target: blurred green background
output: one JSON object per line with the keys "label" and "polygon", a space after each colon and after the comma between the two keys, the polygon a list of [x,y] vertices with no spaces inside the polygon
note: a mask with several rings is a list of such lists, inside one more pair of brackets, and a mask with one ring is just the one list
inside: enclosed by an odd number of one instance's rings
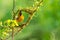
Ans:
{"label": "blurred green background", "polygon": [[[15,39],[16,40],[60,40],[60,0],[43,0],[43,4],[42,5],[44,6],[40,6],[40,8],[36,11],[34,16],[29,25],[26,27],[14,37]],[[4,21],[12,18],[12,11],[13,1],[11,0],[0,0],[0,21],[3,21],[4,23]],[[35,3],[34,2],[33,0],[16,0],[16,4],[15,11],[20,8],[22,8],[33,7],[31,6]],[[24,23],[26,21],[28,14],[27,15],[24,11],[23,13],[25,17]],[[7,39],[10,40],[11,40],[11,38]]]}

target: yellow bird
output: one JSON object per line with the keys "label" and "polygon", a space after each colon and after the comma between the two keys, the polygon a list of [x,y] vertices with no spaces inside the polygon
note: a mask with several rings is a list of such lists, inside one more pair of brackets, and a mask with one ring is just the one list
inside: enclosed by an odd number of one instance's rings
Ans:
{"label": "yellow bird", "polygon": [[18,22],[22,22],[24,20],[24,16],[22,15],[21,11],[20,11],[16,20]]}

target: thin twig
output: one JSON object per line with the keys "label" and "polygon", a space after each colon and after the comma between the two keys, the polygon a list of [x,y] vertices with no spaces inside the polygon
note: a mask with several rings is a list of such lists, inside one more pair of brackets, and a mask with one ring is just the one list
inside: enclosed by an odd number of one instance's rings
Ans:
{"label": "thin twig", "polygon": [[[15,9],[15,0],[13,0],[13,20],[15,20],[15,11],[14,13]],[[12,26],[12,40],[14,40],[14,28]]]}
{"label": "thin twig", "polygon": [[13,0],[13,11],[12,9],[13,13],[13,21],[15,18],[15,11],[14,13],[15,9],[15,0]]}

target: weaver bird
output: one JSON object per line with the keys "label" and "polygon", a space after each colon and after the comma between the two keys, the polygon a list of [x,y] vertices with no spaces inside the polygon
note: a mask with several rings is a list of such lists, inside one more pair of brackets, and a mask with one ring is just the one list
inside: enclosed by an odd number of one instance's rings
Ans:
{"label": "weaver bird", "polygon": [[16,20],[18,22],[22,22],[24,20],[24,16],[23,16],[21,11],[19,11],[18,16]]}

